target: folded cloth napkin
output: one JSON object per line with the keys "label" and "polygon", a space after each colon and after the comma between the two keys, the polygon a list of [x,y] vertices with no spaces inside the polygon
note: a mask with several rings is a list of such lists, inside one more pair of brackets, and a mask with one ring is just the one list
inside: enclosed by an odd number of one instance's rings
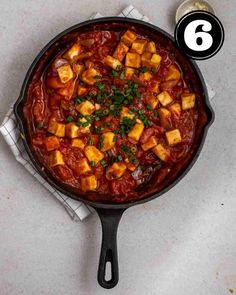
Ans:
{"label": "folded cloth napkin", "polygon": [[[71,217],[72,219],[77,221],[85,219],[89,214],[93,212],[92,208],[78,201],[76,201],[70,198],[56,190],[40,176],[33,166],[25,149],[23,143],[20,133],[20,129],[17,125],[15,117],[13,112],[13,108],[11,107],[4,120],[0,127],[0,131],[11,150],[17,161],[19,162],[43,185],[59,200]],[[118,16],[139,19],[148,22],[150,22],[147,16],[141,14],[138,10],[131,5],[127,6]],[[210,98],[214,98],[215,94],[212,88],[207,86]],[[89,18],[92,19],[102,17],[101,13],[95,13]]]}

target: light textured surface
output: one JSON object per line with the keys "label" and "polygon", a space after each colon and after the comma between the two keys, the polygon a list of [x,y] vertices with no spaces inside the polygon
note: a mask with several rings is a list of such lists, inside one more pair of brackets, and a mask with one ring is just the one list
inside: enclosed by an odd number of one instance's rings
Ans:
{"label": "light textured surface", "polygon": [[[129,209],[125,214],[121,222],[118,235],[119,243],[120,283],[116,288],[108,291],[99,287],[96,282],[96,273],[101,241],[100,224],[95,214],[82,223],[73,223],[62,207],[50,195],[45,189],[16,162],[2,138],[0,138],[0,203],[0,294],[7,295],[30,294],[97,295],[106,293],[130,295],[156,294],[167,295],[177,294],[200,295],[218,295],[230,294],[229,288],[236,292],[236,237],[235,233],[236,215],[236,127],[236,104],[234,96],[236,88],[235,64],[236,60],[235,50],[236,44],[235,26],[236,12],[235,1],[225,0],[223,6],[221,0],[210,0],[224,25],[226,34],[225,44],[220,52],[210,60],[198,62],[203,74],[217,93],[212,102],[216,115],[215,123],[210,129],[204,148],[198,161],[188,175],[169,193],[150,203]],[[0,5],[1,74],[0,85],[0,120],[2,120],[11,103],[17,98],[23,79],[30,64],[43,45],[58,33],[69,26],[86,19],[94,12],[100,11],[107,15],[115,15],[129,3],[125,1],[55,1],[12,1],[1,0]],[[132,2],[140,11],[148,16],[157,25],[170,32],[174,29],[174,12],[180,1],[167,0],[145,2],[138,0]]]}

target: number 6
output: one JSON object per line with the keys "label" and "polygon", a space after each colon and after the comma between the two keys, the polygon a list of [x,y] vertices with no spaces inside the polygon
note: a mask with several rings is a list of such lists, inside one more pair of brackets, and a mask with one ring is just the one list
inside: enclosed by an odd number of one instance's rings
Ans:
{"label": "number 6", "polygon": [[[208,49],[212,46],[213,42],[213,39],[210,33],[206,33],[209,32],[212,28],[212,26],[210,22],[203,20],[197,20],[190,22],[186,27],[186,28],[184,32],[184,39],[187,46],[191,49],[195,51],[204,51]],[[202,31],[200,32],[196,32],[196,29],[200,26],[202,26]]]}

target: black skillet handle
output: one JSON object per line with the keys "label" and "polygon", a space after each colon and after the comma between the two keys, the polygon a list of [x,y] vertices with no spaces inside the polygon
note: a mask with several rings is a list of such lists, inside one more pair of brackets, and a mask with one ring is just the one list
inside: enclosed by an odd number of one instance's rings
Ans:
{"label": "black skillet handle", "polygon": [[[109,289],[115,287],[119,280],[118,262],[117,247],[117,230],[119,222],[123,213],[125,209],[105,209],[95,208],[100,218],[102,226],[102,243],[99,264],[97,278],[99,284],[104,288]],[[106,272],[107,262],[111,262],[111,276],[110,280],[106,280],[105,277]]]}

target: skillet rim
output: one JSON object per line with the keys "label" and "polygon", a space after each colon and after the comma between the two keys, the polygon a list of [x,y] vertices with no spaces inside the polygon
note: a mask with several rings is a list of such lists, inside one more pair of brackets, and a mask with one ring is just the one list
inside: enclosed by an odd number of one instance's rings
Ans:
{"label": "skillet rim", "polygon": [[207,121],[203,127],[202,134],[195,152],[185,168],[173,181],[160,191],[148,197],[134,201],[130,201],[126,203],[107,203],[92,201],[86,199],[74,194],[73,192],[68,191],[62,187],[56,179],[51,179],[41,168],[41,167],[35,158],[26,139],[26,132],[23,123],[23,115],[21,103],[23,103],[30,80],[36,69],[42,57],[48,49],[58,41],[62,37],[72,32],[88,25],[115,22],[124,22],[135,25],[141,25],[147,28],[150,28],[160,33],[173,42],[174,42],[174,38],[168,33],[155,25],[139,20],[122,17],[104,17],[85,21],[72,26],[66,29],[57,35],[49,42],[48,42],[38,54],[30,66],[27,72],[18,98],[13,107],[17,122],[20,126],[20,130],[23,135],[23,143],[29,157],[38,173],[52,186],[67,196],[75,200],[80,201],[95,208],[114,209],[124,209],[150,201],[164,194],[174,187],[190,170],[193,166],[198,158],[203,147],[208,130],[210,126],[213,122],[215,117],[214,112],[210,104],[207,90],[205,82],[200,70],[195,61],[191,60],[188,56],[181,52],[191,65],[196,72],[202,86],[206,113],[207,117]]}

